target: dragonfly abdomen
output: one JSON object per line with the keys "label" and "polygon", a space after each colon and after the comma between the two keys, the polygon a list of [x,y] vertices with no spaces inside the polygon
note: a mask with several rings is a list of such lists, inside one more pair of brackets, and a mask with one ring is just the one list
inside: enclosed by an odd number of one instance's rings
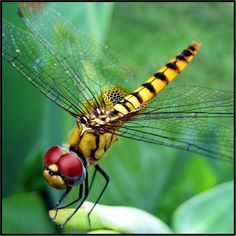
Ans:
{"label": "dragonfly abdomen", "polygon": [[143,105],[149,102],[156,94],[160,92],[171,82],[181,73],[190,62],[197,53],[201,45],[199,43],[193,42],[189,47],[184,50],[175,57],[173,58],[156,73],[153,75],[146,81],[140,87],[130,94],[128,95],[114,106],[114,109],[119,116],[123,116],[129,113],[134,111],[139,110],[144,107]]}

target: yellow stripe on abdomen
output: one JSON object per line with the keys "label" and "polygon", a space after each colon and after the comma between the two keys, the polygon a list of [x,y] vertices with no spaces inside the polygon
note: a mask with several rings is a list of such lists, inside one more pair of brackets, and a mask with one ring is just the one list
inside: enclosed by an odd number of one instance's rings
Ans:
{"label": "yellow stripe on abdomen", "polygon": [[156,94],[160,92],[181,73],[190,62],[197,53],[201,46],[198,42],[193,42],[188,48],[182,51],[182,52],[172,59],[156,73],[152,76],[141,86],[132,93],[128,95],[114,106],[114,111],[120,116],[122,116],[139,109],[142,105],[150,101]]}

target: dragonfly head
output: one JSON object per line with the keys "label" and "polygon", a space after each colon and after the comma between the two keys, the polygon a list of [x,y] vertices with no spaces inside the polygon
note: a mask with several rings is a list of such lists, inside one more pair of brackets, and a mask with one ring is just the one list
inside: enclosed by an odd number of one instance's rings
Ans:
{"label": "dragonfly head", "polygon": [[52,146],[46,153],[44,157],[44,169],[43,174],[48,183],[52,186],[56,188],[62,189],[70,187],[81,184],[84,180],[86,176],[86,171],[82,161],[78,156],[77,154],[71,151],[69,152],[64,151],[60,146]]}

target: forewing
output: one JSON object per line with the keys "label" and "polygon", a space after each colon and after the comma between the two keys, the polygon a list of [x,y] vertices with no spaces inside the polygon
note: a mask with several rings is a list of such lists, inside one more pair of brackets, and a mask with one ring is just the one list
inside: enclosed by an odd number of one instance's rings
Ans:
{"label": "forewing", "polygon": [[129,79],[131,79],[131,75],[127,69],[105,45],[91,38],[85,33],[76,29],[65,19],[58,13],[49,9],[42,10],[33,10],[27,18],[21,10],[20,14],[31,32],[25,31],[16,27],[7,21],[3,20],[3,45],[2,56],[9,62],[34,85],[53,101],[75,116],[89,112],[88,104],[96,107],[100,106],[100,93],[110,87],[124,87],[128,92]]}
{"label": "forewing", "polygon": [[54,50],[56,54],[63,55],[66,61],[72,69],[74,74],[79,76],[75,76],[74,82],[86,84],[86,87],[84,92],[86,99],[90,101],[98,97],[105,89],[113,87],[121,87],[128,91],[130,91],[136,88],[132,86],[133,84],[132,74],[127,68],[108,47],[108,46],[93,38],[85,32],[75,27],[59,13],[49,8],[42,8],[42,10],[33,11],[25,20],[26,24],[33,33],[38,35],[39,39],[47,43],[52,50]]}
{"label": "forewing", "polygon": [[3,19],[2,38],[2,56],[28,80],[42,92],[53,101],[70,113],[74,115],[79,114],[85,109],[79,99],[80,93],[80,88],[74,84],[70,74],[65,71],[60,65],[61,61],[56,58],[53,53],[40,43],[34,35],[14,26],[14,25]]}

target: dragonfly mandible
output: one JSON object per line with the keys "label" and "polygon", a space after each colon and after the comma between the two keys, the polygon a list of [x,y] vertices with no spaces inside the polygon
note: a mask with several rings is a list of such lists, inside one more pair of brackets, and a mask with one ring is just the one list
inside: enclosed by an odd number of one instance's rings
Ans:
{"label": "dragonfly mandible", "polygon": [[[209,122],[209,118],[233,118],[233,96],[232,92],[189,86],[166,88],[185,68],[197,53],[201,45],[195,42],[179,53],[141,85],[137,87],[132,87],[133,76],[129,71],[107,46],[91,37],[86,33],[77,29],[58,13],[53,10],[47,8],[35,11],[27,17],[22,9],[17,10],[19,15],[29,30],[23,31],[4,19],[2,33],[3,45],[2,56],[31,83],[50,99],[74,117],[76,124],[69,138],[67,151],[59,146],[54,146],[47,151],[44,158],[44,169],[43,174],[48,183],[57,188],[65,190],[55,207],[57,211],[77,202],[75,210],[66,220],[62,226],[66,224],[87,199],[95,177],[96,173],[100,173],[106,181],[94,205],[99,201],[109,182],[109,177],[99,165],[99,160],[104,156],[106,151],[116,142],[118,137],[122,137],[198,153],[204,156],[227,161],[232,161],[233,151],[233,133],[230,128]],[[79,197],[65,206],[61,206],[64,199],[74,186],[79,186]],[[87,170],[88,166],[92,166],[96,169],[89,184]]]}

